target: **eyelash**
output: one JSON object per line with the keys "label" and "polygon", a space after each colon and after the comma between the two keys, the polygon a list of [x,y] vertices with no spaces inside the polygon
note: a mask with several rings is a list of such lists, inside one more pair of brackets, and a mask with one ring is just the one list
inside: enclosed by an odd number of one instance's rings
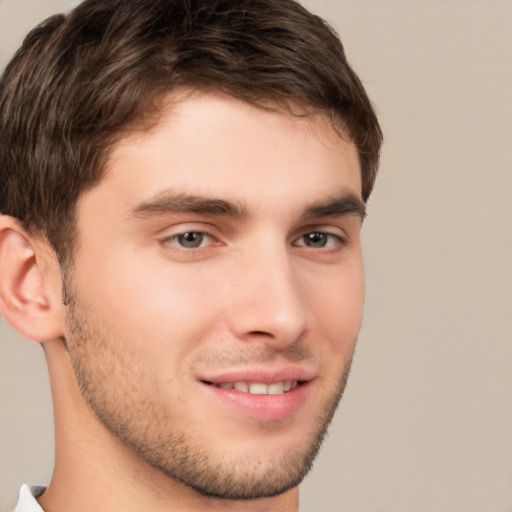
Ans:
{"label": "eyelash", "polygon": [[[297,247],[304,247],[315,250],[321,250],[335,252],[348,244],[347,237],[318,229],[306,232],[295,239],[293,245]],[[190,230],[175,234],[165,238],[161,241],[163,245],[172,244],[176,250],[184,252],[193,252],[215,245],[215,238],[207,232],[199,230]],[[199,236],[199,241],[197,246],[185,247],[180,240],[189,235],[195,237]],[[306,244],[307,236],[310,242],[315,243],[313,237],[320,238],[317,242],[324,245],[313,247]],[[211,242],[203,245],[205,238]],[[195,240],[191,240],[192,245]]]}
{"label": "eyelash", "polygon": [[[306,233],[300,236],[297,240],[305,241],[308,236],[309,240],[314,243],[313,237],[324,237],[325,245],[321,245],[320,247],[312,247],[307,245],[307,243],[301,244],[295,244],[301,247],[308,247],[314,249],[324,249],[329,248],[331,249],[336,246],[339,247],[343,246],[347,244],[347,239],[339,235],[333,233],[319,230]],[[332,243],[328,244],[330,239]]]}
{"label": "eyelash", "polygon": [[[176,234],[171,236],[164,239],[163,242],[166,243],[171,243],[176,245],[180,245],[174,241],[178,240],[188,235],[200,235],[200,245],[197,247],[187,247],[181,246],[180,250],[190,251],[188,250],[198,249],[202,247],[202,242],[205,237],[213,240],[213,236],[203,231],[197,230],[191,230]],[[212,244],[207,244],[210,245]]]}

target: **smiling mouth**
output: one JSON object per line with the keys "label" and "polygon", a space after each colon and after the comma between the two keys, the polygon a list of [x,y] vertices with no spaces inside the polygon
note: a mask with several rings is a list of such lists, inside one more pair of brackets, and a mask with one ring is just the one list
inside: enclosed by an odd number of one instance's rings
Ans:
{"label": "smiling mouth", "polygon": [[257,382],[240,381],[234,382],[227,382],[215,383],[206,381],[202,381],[206,384],[218,388],[238,391],[244,393],[259,395],[278,395],[286,393],[293,390],[304,383],[303,381],[293,380],[286,380],[288,381],[277,382],[269,384]]}

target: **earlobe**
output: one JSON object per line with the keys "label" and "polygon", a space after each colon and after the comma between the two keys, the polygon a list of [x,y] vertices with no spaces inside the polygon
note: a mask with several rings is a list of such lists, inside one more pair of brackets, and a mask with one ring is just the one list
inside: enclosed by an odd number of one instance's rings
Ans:
{"label": "earlobe", "polygon": [[0,312],[11,325],[25,336],[35,341],[42,342],[61,337],[60,319],[61,305],[57,295],[51,291],[59,284],[50,282],[56,279],[52,276],[44,275],[49,273],[48,256],[41,253],[41,249],[33,237],[24,230],[14,218],[0,214]]}

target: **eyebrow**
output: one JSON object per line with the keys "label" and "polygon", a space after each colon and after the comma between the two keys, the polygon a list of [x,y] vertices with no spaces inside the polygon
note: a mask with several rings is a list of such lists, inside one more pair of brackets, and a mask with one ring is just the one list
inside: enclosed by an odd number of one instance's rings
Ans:
{"label": "eyebrow", "polygon": [[[143,219],[169,213],[193,213],[201,215],[224,216],[240,219],[245,219],[249,217],[248,209],[243,203],[191,194],[165,192],[136,206],[129,214],[129,218]],[[344,192],[337,196],[309,205],[301,216],[300,220],[305,221],[313,218],[330,217],[336,217],[348,215],[355,215],[364,220],[366,213],[365,203],[355,194]]]}
{"label": "eyebrow", "polygon": [[330,217],[336,217],[348,215],[354,215],[360,217],[361,220],[364,220],[367,214],[365,203],[356,194],[345,192],[339,195],[320,202],[311,204],[305,211],[301,217],[301,221],[309,220],[313,218]]}
{"label": "eyebrow", "polygon": [[168,192],[165,192],[136,206],[130,213],[129,217],[140,218],[145,218],[168,213],[193,213],[202,215],[225,216],[241,219],[248,218],[248,213],[247,209],[243,204],[215,198],[210,198],[198,195]]}

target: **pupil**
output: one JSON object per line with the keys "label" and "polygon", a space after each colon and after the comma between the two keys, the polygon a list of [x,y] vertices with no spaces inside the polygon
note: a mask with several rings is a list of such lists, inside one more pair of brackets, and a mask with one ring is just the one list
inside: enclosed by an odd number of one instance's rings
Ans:
{"label": "pupil", "polygon": [[321,233],[311,233],[307,235],[306,236],[306,244],[312,247],[323,247],[326,245],[327,241],[327,237],[325,234]]}
{"label": "pupil", "polygon": [[200,246],[204,237],[201,233],[193,232],[185,233],[179,237],[180,244],[184,247],[189,248],[195,248]]}

